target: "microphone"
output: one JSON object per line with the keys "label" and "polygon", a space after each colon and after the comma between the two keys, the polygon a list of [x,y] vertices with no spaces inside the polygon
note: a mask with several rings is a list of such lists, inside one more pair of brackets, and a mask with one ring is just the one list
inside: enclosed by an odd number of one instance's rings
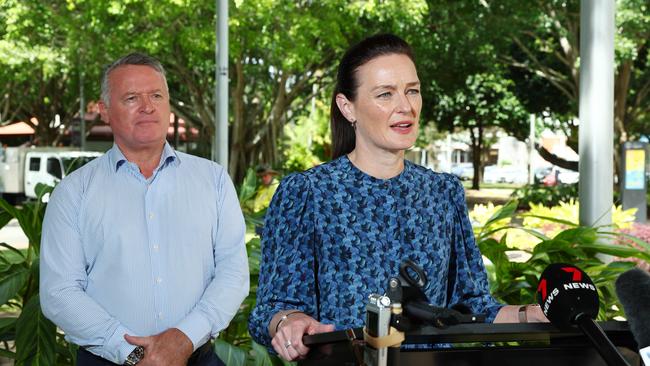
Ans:
{"label": "microphone", "polygon": [[630,328],[640,350],[640,352],[645,364],[650,365],[650,274],[638,268],[635,268],[622,273],[616,281],[616,292],[626,314]]}
{"label": "microphone", "polygon": [[548,266],[541,275],[536,296],[544,314],[552,323],[560,328],[566,328],[576,324],[592,343],[608,365],[629,365],[601,328],[594,320],[598,313],[599,301],[597,289],[587,274],[576,266],[560,263],[555,263]]}

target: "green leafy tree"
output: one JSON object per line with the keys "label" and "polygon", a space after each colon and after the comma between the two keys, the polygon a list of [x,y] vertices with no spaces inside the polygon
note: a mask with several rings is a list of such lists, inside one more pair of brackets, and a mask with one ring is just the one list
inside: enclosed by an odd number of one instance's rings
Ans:
{"label": "green leafy tree", "polygon": [[511,133],[520,138],[517,133],[525,130],[527,123],[527,115],[516,97],[509,88],[512,86],[512,82],[494,74],[477,74],[468,76],[465,86],[450,95],[441,95],[437,108],[438,114],[437,121],[446,126],[448,130],[459,129],[467,130],[470,135],[473,160],[474,174],[472,185],[472,189],[479,189],[482,173],[483,162],[482,158],[485,147],[485,133],[488,129],[498,127]]}
{"label": "green leafy tree", "polygon": [[[579,40],[580,24],[580,1],[540,0],[523,3],[514,1],[507,3],[513,13],[508,26],[512,31],[511,37],[514,46],[510,52],[503,55],[503,59],[514,68],[513,72],[520,76],[512,78],[522,85],[518,92],[529,110],[537,112],[544,110],[559,116],[566,122],[561,125],[569,137],[568,144],[577,151],[578,137],[578,125],[569,122],[578,116],[580,49]],[[616,0],[615,29],[614,130],[617,144],[647,135],[650,106],[650,60],[648,56],[650,33],[650,7],[645,0]],[[615,158],[618,163],[620,149],[615,148]]]}

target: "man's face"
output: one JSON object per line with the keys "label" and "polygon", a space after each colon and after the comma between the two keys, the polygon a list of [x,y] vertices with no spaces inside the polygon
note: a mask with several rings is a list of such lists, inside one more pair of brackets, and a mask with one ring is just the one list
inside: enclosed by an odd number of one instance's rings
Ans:
{"label": "man's face", "polygon": [[100,112],[103,120],[111,126],[116,144],[126,153],[140,151],[161,146],[165,140],[169,125],[170,113],[169,95],[164,77],[154,69],[148,66],[140,65],[125,65],[114,69],[109,75],[109,105],[99,102]]}
{"label": "man's face", "polygon": [[273,175],[268,173],[262,175],[262,184],[267,186],[270,185],[273,180]]}

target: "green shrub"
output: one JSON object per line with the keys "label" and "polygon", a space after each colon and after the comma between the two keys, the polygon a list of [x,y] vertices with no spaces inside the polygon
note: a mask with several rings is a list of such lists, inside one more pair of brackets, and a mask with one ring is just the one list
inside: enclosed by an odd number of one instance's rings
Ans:
{"label": "green shrub", "polygon": [[541,204],[549,207],[559,205],[560,202],[567,202],[578,199],[578,183],[574,184],[560,184],[556,186],[549,187],[538,184],[528,185],[523,186],[512,192],[511,199],[518,201],[520,209],[527,209],[531,204]]}
{"label": "green shrub", "polygon": [[[591,277],[598,289],[600,300],[599,320],[608,320],[624,314],[615,294],[614,282],[621,273],[633,267],[633,262],[617,262],[605,263],[600,259],[601,255],[609,255],[622,258],[634,257],[647,262],[650,261],[650,245],[638,239],[634,239],[643,249],[635,248],[625,244],[610,244],[615,238],[626,234],[614,233],[606,227],[587,227],[577,225],[570,221],[549,217],[543,219],[568,227],[550,238],[537,230],[514,224],[531,215],[515,213],[519,202],[512,201],[499,209],[482,226],[475,228],[477,244],[482,253],[491,262],[486,265],[488,272],[492,294],[501,301],[512,304],[534,303],[539,274],[550,264],[562,262],[576,264]],[[531,249],[522,250],[531,256],[524,262],[515,262],[508,257],[509,252],[523,249],[507,245],[508,235],[501,235],[500,231],[514,229],[524,231],[539,239],[539,243]],[[512,218],[510,223],[504,224],[503,218]]]}
{"label": "green shrub", "polygon": [[[13,206],[0,197],[0,228],[4,227],[12,218],[16,218],[28,240],[28,248],[22,251],[6,243],[0,243],[0,266],[0,306],[11,315],[0,319],[0,338],[3,342],[0,348],[0,356],[16,360],[15,365],[42,365],[73,364],[76,354],[76,347],[67,343],[54,324],[42,314],[39,299],[39,261],[41,230],[46,204],[43,197],[48,197],[53,188],[39,183],[35,189],[38,199],[26,202],[21,206]],[[14,342],[14,347],[10,347],[9,342]]]}
{"label": "green shrub", "polygon": [[247,229],[246,242],[250,275],[250,292],[240,307],[237,313],[227,328],[223,330],[215,341],[215,351],[225,364],[229,366],[258,365],[292,365],[292,363],[285,362],[276,356],[269,354],[266,348],[253,341],[248,331],[248,318],[256,302],[256,297],[261,257],[261,239],[254,229],[263,224],[263,217],[265,210],[258,212],[252,211],[257,185],[257,179],[253,169],[249,169],[243,182],[238,188],[238,197],[243,211]]}

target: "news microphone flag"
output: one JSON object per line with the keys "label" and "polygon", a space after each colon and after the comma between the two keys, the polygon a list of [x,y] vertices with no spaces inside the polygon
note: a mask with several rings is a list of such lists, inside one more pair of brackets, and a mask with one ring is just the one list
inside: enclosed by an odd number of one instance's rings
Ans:
{"label": "news microphone flag", "polygon": [[608,365],[629,365],[611,341],[600,327],[594,320],[598,313],[599,301],[597,289],[587,274],[576,266],[560,263],[548,265],[541,275],[536,296],[539,303],[545,315],[552,323],[560,328],[565,328],[576,324],[594,346]]}
{"label": "news microphone flag", "polygon": [[599,300],[596,287],[586,273],[577,267],[568,264],[556,263],[548,266],[541,275],[537,291],[537,300],[547,318],[554,324],[560,327],[568,327],[575,323],[575,318],[580,314],[586,315],[593,319],[597,316],[599,307]]}

